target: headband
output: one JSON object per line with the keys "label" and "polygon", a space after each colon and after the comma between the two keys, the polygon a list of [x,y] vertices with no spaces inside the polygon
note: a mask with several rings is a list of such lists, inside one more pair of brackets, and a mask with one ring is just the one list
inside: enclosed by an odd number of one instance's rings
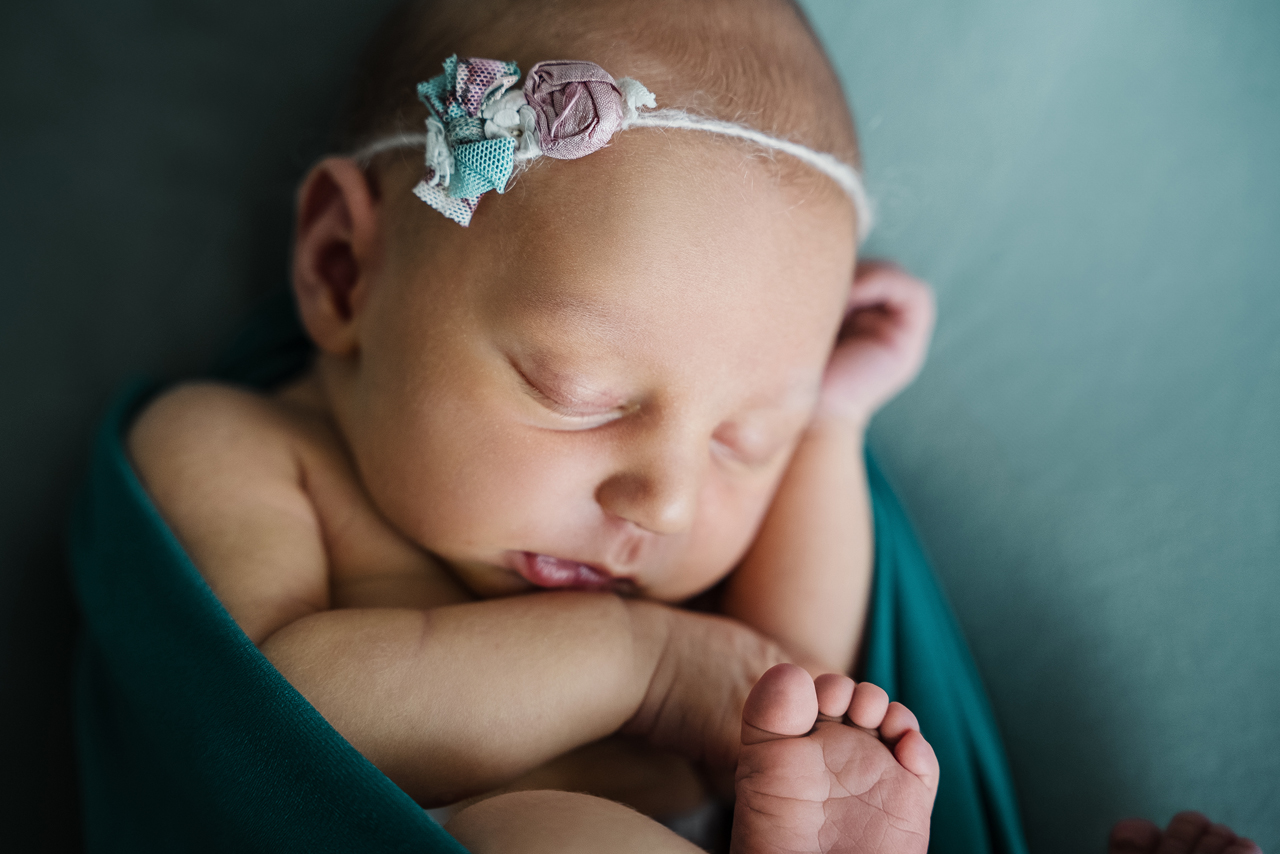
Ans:
{"label": "headband", "polygon": [[503,194],[515,169],[537,158],[577,159],[604,147],[616,131],[639,127],[693,130],[737,138],[792,156],[833,179],[849,197],[856,211],[859,242],[865,239],[872,225],[872,207],[858,171],[830,154],[741,125],[673,109],[657,109],[654,94],[630,77],[616,80],[598,65],[584,61],[543,61],[532,67],[522,88],[513,89],[521,74],[514,62],[452,56],[444,62],[444,73],[418,85],[417,95],[429,110],[425,133],[403,133],[377,140],[359,149],[352,157],[365,165],[382,152],[409,147],[425,148],[427,175],[412,191],[424,202],[464,227],[468,225],[481,196],[492,189]]}

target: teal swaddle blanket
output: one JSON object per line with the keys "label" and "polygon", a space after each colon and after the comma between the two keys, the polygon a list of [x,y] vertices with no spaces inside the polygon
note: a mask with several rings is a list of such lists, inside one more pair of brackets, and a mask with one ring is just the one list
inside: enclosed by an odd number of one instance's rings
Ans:
{"label": "teal swaddle blanket", "polygon": [[[122,439],[132,418],[155,389],[139,384],[118,397],[97,437],[87,481],[73,520],[70,547],[74,582],[83,614],[75,697],[86,842],[89,852],[414,852],[418,854],[461,854],[466,850],[335,731],[256,649],[217,600],[154,507],[128,462]],[[876,537],[875,579],[866,647],[866,677],[914,710],[943,767],[929,850],[943,854],[1022,853],[1026,850],[1001,741],[975,666],[905,514],[878,468],[868,459]],[[280,381],[304,365],[309,352],[287,302],[281,301],[258,317],[220,372],[222,377],[264,387]]]}

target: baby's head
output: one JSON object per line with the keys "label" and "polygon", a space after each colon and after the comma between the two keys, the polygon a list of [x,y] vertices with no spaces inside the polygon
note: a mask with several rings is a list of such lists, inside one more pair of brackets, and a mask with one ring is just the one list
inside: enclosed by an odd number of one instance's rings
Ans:
{"label": "baby's head", "polygon": [[[850,199],[832,179],[807,164],[748,142],[704,132],[636,127],[615,134],[608,146],[577,160],[538,159],[501,194],[487,193],[466,229],[419,201],[411,190],[425,175],[421,150],[387,150],[367,164],[333,157],[313,168],[300,193],[294,281],[302,318],[319,351],[315,372],[370,498],[401,532],[445,561],[464,584],[483,597],[552,586],[615,589],[673,602],[695,595],[726,575],[745,553],[811,414],[852,281],[857,223]],[[573,2],[470,0],[409,4],[387,21],[356,83],[343,143],[352,149],[389,134],[420,129],[428,112],[415,100],[415,84],[436,75],[449,54],[515,60],[523,72],[544,59],[588,60],[649,87],[660,105],[745,124],[853,163],[857,155],[852,123],[835,76],[797,9],[784,0],[580,0]]]}

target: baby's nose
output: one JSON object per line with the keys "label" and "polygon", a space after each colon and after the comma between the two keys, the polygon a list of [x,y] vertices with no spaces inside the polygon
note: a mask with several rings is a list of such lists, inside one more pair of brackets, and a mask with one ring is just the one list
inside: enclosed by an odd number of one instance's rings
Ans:
{"label": "baby's nose", "polygon": [[686,531],[692,526],[702,485],[705,462],[694,449],[667,446],[619,468],[601,482],[596,491],[596,500],[603,509],[648,531],[660,534],[674,534]]}

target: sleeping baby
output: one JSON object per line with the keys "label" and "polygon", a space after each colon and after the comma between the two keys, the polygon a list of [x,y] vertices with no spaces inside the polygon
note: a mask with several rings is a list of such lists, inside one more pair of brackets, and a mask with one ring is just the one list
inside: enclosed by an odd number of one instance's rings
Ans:
{"label": "sleeping baby", "polygon": [[857,262],[857,238],[870,227],[853,125],[836,77],[798,10],[786,0],[472,2],[407,3],[384,24],[357,79],[343,133],[350,153],[315,164],[299,189],[292,275],[297,308],[317,353],[305,374],[269,395],[212,383],[180,385],[154,400],[130,430],[129,451],[148,492],[219,600],[261,652],[349,742],[423,806],[452,805],[446,828],[474,852],[693,851],[691,844],[649,817],[685,812],[723,788],[736,799],[731,842],[734,852],[925,852],[940,768],[912,713],[874,685],[852,681],[870,588],[872,543],[862,437],[870,416],[914,377],[924,359],[934,316],[929,289],[891,265]]}

